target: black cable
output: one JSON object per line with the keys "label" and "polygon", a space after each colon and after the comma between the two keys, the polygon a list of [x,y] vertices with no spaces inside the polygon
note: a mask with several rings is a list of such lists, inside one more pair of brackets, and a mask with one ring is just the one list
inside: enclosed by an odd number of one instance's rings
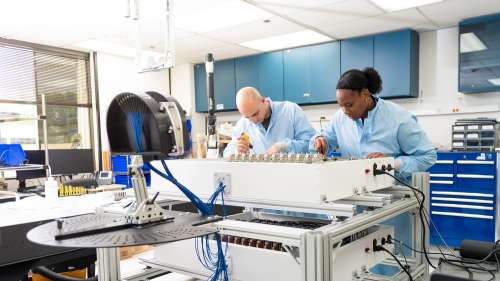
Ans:
{"label": "black cable", "polygon": [[[387,172],[392,169],[388,169],[387,171],[383,170],[378,170],[378,172],[388,175],[400,183],[412,190],[416,198],[419,203],[419,213],[422,224],[423,240],[425,243],[425,225],[424,220],[430,228],[429,220],[422,213],[424,208],[423,204],[425,201],[425,194],[421,191],[414,187],[413,187],[399,179],[393,175]],[[451,254],[444,254],[439,246],[438,249],[443,257],[439,261],[443,261],[449,264],[466,269],[466,270],[471,269],[488,272],[494,277],[493,270],[491,269],[486,269],[479,264],[487,260],[483,260],[474,263],[461,260],[450,260],[445,256]],[[423,248],[426,259],[431,267],[436,268],[430,261],[427,251],[424,246]],[[500,249],[496,249],[489,253],[486,259],[490,257],[493,253]],[[464,263],[473,264],[477,264],[479,267],[468,266]],[[416,192],[420,193],[422,200],[420,200],[416,194]],[[496,271],[499,271],[500,265],[498,262]],[[453,263],[455,262],[462,263],[462,265]],[[496,244],[500,243],[499,239]],[[458,257],[452,254],[451,256]]]}
{"label": "black cable", "polygon": [[[405,247],[409,249],[414,252],[422,254],[425,252],[421,251],[420,251],[413,248],[401,241],[394,238],[391,239],[395,241]],[[449,256],[456,257],[456,255],[450,254],[445,254],[441,252],[440,253],[434,252],[427,252],[428,254],[433,255],[445,255]],[[388,243],[390,243],[389,241]]]}
{"label": "black cable", "polygon": [[[426,237],[426,229],[424,217],[422,213],[423,207],[423,205],[425,201],[425,194],[421,191],[415,188],[404,182],[388,172],[384,170],[378,170],[380,171],[384,174],[388,175],[394,179],[398,182],[411,189],[413,192],[419,204],[419,216],[421,221],[422,227],[422,244],[424,245],[423,249],[424,251],[424,255],[428,263],[432,268],[436,269],[436,266],[432,264],[428,255],[425,247]],[[420,193],[421,197],[422,195],[422,200],[419,199],[416,193],[416,192]]]}
{"label": "black cable", "polygon": [[40,266],[33,269],[33,273],[37,273],[45,277],[54,281],[98,281],[98,276],[87,278],[84,279],[71,277],[60,274],[55,272],[44,266]]}
{"label": "black cable", "polygon": [[408,270],[399,260],[396,256],[384,247],[383,246],[379,246],[379,249],[384,251],[388,253],[388,254],[392,256],[392,257],[404,271],[408,276],[410,281],[414,281],[414,280],[411,274]]}

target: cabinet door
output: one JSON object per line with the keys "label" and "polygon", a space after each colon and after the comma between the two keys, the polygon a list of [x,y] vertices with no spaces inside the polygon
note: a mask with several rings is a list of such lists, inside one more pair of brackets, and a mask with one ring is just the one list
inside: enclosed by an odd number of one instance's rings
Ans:
{"label": "cabinet door", "polygon": [[360,37],[341,41],[341,74],[351,69],[357,69],[362,70],[367,67],[373,67],[373,36],[368,36],[364,37]]}
{"label": "cabinet door", "polygon": [[250,86],[255,87],[261,94],[274,100],[283,100],[283,58],[282,51],[274,52],[238,58],[235,61],[236,92],[243,87]]}
{"label": "cabinet door", "polygon": [[418,89],[414,88],[412,92],[412,83],[418,84],[418,77],[417,81],[413,81],[413,76],[418,74],[418,69],[416,72],[412,67],[412,63],[419,63],[417,62],[412,62],[412,54],[418,51],[418,46],[415,46],[415,41],[414,37],[418,35],[410,30],[404,30],[402,31],[386,33],[374,36],[374,67],[379,73],[383,82],[383,89],[380,95],[382,98],[407,97],[418,96]]}
{"label": "cabinet door", "polygon": [[206,92],[206,76],[205,65],[203,64],[195,64],[194,67],[195,92],[195,96],[196,112],[207,112],[208,110],[208,100]]}
{"label": "cabinet door", "polygon": [[216,61],[214,65],[214,85],[215,107],[216,111],[225,111],[232,110],[236,109],[235,98],[236,91],[235,78],[235,66],[234,59],[230,59],[228,60]]}
{"label": "cabinet door", "polygon": [[340,75],[340,42],[333,42],[312,46],[310,48],[310,66],[311,96],[311,102],[316,103],[336,102],[336,85]]}
{"label": "cabinet door", "polygon": [[309,103],[310,99],[310,47],[302,47],[293,49],[285,50],[283,54],[284,68],[284,98],[286,100],[300,104],[304,104]]}

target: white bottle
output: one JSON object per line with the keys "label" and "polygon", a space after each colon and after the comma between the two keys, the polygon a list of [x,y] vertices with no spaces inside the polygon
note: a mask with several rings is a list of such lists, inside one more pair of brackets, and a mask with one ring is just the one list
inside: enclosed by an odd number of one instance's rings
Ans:
{"label": "white bottle", "polygon": [[45,182],[45,198],[48,200],[52,201],[56,201],[58,198],[58,182],[52,177],[48,177],[46,181]]}

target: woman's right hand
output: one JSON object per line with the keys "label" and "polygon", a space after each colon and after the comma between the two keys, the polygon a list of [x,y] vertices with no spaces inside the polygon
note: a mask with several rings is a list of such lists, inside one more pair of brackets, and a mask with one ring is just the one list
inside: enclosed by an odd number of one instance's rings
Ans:
{"label": "woman's right hand", "polygon": [[314,147],[317,153],[324,155],[326,154],[328,145],[327,142],[326,138],[322,136],[318,136],[317,138],[316,136],[314,143]]}

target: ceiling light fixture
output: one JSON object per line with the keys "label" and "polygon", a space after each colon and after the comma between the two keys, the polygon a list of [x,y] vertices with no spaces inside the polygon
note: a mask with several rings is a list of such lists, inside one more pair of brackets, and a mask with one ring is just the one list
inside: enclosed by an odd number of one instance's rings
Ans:
{"label": "ceiling light fixture", "polygon": [[317,32],[310,30],[303,30],[305,31],[296,32],[275,36],[260,39],[239,43],[239,45],[249,48],[262,51],[269,51],[312,44],[324,42],[333,40],[331,38]]}
{"label": "ceiling light fixture", "polygon": [[436,3],[444,1],[442,0],[371,0],[374,4],[387,12],[391,12],[401,10],[417,7]]}

